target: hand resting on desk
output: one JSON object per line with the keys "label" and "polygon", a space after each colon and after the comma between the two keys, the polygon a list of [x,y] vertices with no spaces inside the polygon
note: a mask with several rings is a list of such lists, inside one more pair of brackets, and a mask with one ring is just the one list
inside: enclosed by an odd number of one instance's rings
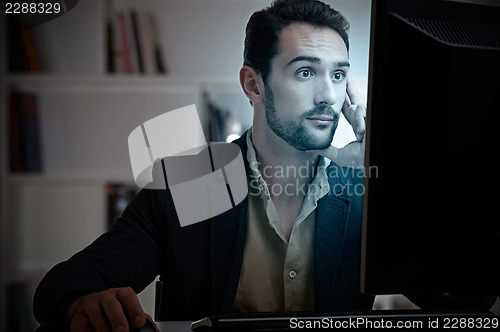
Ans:
{"label": "hand resting on desk", "polygon": [[[68,308],[67,316],[71,331],[85,332],[86,331],[112,331],[121,332],[132,331],[136,328],[140,328],[146,323],[146,319],[152,320],[150,316],[143,311],[136,293],[129,287],[114,288],[99,292],[90,294],[83,296],[72,302]],[[160,332],[159,328],[153,323],[157,332]]]}

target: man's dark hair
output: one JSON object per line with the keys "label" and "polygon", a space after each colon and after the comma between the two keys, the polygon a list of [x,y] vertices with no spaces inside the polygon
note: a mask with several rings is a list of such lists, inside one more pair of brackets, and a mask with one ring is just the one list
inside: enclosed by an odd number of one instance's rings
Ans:
{"label": "man's dark hair", "polygon": [[329,27],[337,31],[343,40],[349,52],[349,43],[348,36],[349,22],[341,13],[322,2],[317,0],[275,0],[270,6],[262,10],[255,12],[251,17],[246,28],[246,34],[244,46],[244,60],[243,64],[252,67],[260,74],[265,82],[266,82],[271,70],[271,60],[278,52],[278,42],[282,29],[292,23],[307,23],[317,27]]}

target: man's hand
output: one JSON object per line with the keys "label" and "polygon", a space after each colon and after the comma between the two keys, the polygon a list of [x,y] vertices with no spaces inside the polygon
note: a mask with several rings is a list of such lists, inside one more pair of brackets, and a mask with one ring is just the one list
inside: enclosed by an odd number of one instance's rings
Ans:
{"label": "man's hand", "polygon": [[[125,332],[129,330],[129,323],[136,327],[140,327],[146,323],[146,319],[152,320],[150,316],[144,313],[136,293],[130,287],[124,288],[115,288],[83,296],[72,302],[68,309],[68,320],[71,330],[79,332],[82,331],[117,331]],[[155,325],[157,332],[159,332],[159,328]]]}
{"label": "man's hand", "polygon": [[354,167],[359,167],[364,165],[365,140],[364,139],[366,128],[366,104],[363,98],[354,85],[349,75],[347,79],[346,93],[347,95],[342,110],[342,112],[347,120],[351,125],[356,136],[357,141],[352,142],[340,149],[333,146],[327,148],[319,151],[321,155],[326,157],[335,162],[341,166]]}
{"label": "man's hand", "polygon": [[342,111],[345,117],[352,127],[356,136],[358,142],[362,142],[364,139],[366,128],[366,103],[364,99],[357,89],[351,79],[348,75],[346,90],[347,98],[345,99]]}

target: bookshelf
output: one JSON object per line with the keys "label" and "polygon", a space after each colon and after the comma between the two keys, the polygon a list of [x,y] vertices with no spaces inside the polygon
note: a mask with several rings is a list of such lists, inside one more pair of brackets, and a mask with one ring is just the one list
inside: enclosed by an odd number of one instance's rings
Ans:
{"label": "bookshelf", "polygon": [[[235,0],[183,1],[174,0],[162,1],[112,1],[88,0],[80,2],[70,11],[58,18],[32,29],[40,61],[40,72],[9,72],[7,51],[2,46],[1,63],[1,119],[0,142],[2,162],[0,172],[1,198],[0,205],[1,221],[0,330],[6,330],[8,318],[7,287],[11,284],[26,284],[29,303],[39,279],[56,263],[66,259],[98,237],[108,227],[106,187],[108,183],[133,183],[127,144],[128,134],[141,123],[165,112],[191,104],[196,104],[207,136],[208,119],[204,112],[206,91],[217,92],[211,100],[234,94],[231,101],[222,103],[237,105],[233,110],[247,113],[246,120],[251,119],[251,109],[244,97],[238,90],[238,72],[241,61],[244,21],[238,18],[266,5],[269,1],[240,4]],[[154,13],[159,26],[158,37],[162,50],[163,60],[168,67],[168,73],[149,74],[116,72],[110,73],[107,66],[106,37],[107,18],[113,11],[126,11],[131,8],[146,9]],[[9,110],[8,95],[11,90],[36,95],[39,116],[42,168],[40,172],[12,172],[9,166]],[[140,296],[146,311],[153,313],[154,293],[151,285]],[[234,29],[220,31],[219,22],[230,16]],[[5,20],[2,20],[1,45],[8,45]],[[238,45],[241,49],[228,49],[228,45]]]}

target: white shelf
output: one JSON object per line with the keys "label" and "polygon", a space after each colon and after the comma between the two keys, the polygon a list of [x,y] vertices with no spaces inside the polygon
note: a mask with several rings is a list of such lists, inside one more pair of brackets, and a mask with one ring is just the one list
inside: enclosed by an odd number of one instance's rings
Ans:
{"label": "white shelf", "polygon": [[90,184],[88,185],[102,184],[110,182],[134,182],[133,176],[131,171],[126,171],[112,172],[104,170],[89,170],[71,171],[65,170],[58,172],[26,173],[10,173],[5,178],[6,183],[10,185],[78,185]]}
{"label": "white shelf", "polygon": [[84,75],[20,74],[17,74],[6,77],[7,84],[10,88],[14,88],[22,90],[35,90],[39,91],[56,89],[64,91],[75,90],[83,90],[87,91],[94,90],[117,90],[126,91],[130,90],[139,91],[155,91],[184,92],[188,89],[195,89],[199,91],[209,90],[214,86],[218,88],[224,87],[233,91],[239,89],[239,83],[237,79],[225,78],[194,78],[182,76],[155,75],[117,75],[119,74],[93,75],[86,76]]}

